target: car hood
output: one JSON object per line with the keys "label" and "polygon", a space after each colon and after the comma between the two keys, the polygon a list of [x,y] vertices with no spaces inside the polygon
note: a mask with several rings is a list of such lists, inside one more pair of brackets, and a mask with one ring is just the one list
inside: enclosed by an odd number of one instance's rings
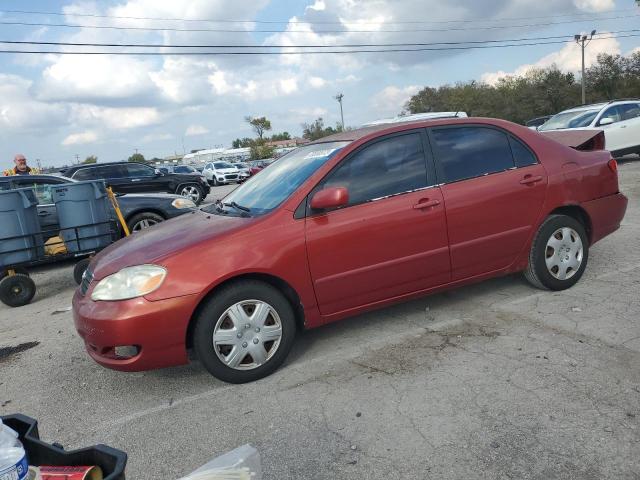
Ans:
{"label": "car hood", "polygon": [[228,174],[233,173],[238,173],[238,169],[234,168],[233,169],[229,168],[224,168],[226,169],[216,169],[215,171],[218,173]]}
{"label": "car hood", "polygon": [[203,242],[228,234],[245,226],[255,221],[255,218],[210,214],[198,209],[190,213],[161,223],[151,228],[138,232],[115,243],[103,250],[97,255],[92,263],[94,278],[99,280],[128,266],[147,264],[156,264],[163,265],[165,259],[169,257],[175,252],[181,252],[192,247],[196,247]]}

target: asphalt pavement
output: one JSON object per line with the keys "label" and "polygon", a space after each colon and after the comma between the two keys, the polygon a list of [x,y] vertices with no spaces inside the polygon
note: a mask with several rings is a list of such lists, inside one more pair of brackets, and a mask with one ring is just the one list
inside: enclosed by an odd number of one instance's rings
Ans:
{"label": "asphalt pavement", "polygon": [[[197,363],[177,368],[129,374],[104,369],[90,360],[73,328],[69,306],[74,287],[70,264],[33,275],[39,290],[32,304],[14,310],[0,304],[0,414],[20,412],[39,419],[41,437],[74,448],[102,442],[129,453],[127,479],[175,479],[217,456],[248,442],[261,452],[265,480],[334,479],[636,479],[640,478],[640,265],[640,160],[620,164],[621,189],[629,198],[629,207],[621,229],[592,248],[586,273],[577,285],[563,293],[535,290],[516,274],[395,306],[301,334],[286,364],[272,376],[246,385],[227,385],[208,375]],[[233,186],[216,188],[210,198],[214,198]]]}

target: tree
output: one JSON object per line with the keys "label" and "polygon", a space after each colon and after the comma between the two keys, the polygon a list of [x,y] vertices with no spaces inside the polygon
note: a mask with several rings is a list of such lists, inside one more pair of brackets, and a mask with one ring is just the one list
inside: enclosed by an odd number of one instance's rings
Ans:
{"label": "tree", "polygon": [[259,139],[263,139],[264,132],[271,130],[271,122],[267,118],[263,116],[264,117],[254,117],[256,118],[249,117],[245,117],[245,121],[250,124],[255,132]]}
{"label": "tree", "polygon": [[246,137],[242,139],[238,138],[232,142],[232,148],[236,149],[239,148],[247,148],[252,146],[254,142],[254,140],[250,138]]}
{"label": "tree", "polygon": [[285,132],[280,133],[272,135],[271,137],[271,141],[276,141],[291,140],[291,137],[289,133],[285,131]]}
{"label": "tree", "polygon": [[145,161],[145,157],[140,153],[135,153],[128,158],[128,162],[140,162],[144,163]]}
{"label": "tree", "polygon": [[325,128],[323,119],[324,118],[320,117],[310,124],[306,123],[302,123],[303,133],[303,137],[312,141],[330,135],[341,132],[343,130],[341,125],[337,123],[336,128],[329,126]]}
{"label": "tree", "polygon": [[258,143],[256,143],[250,147],[250,158],[253,160],[257,160],[269,158],[273,157],[275,151],[275,147]]}
{"label": "tree", "polygon": [[97,163],[98,156],[92,155],[87,157],[86,158],[82,163],[85,164],[93,164]]}

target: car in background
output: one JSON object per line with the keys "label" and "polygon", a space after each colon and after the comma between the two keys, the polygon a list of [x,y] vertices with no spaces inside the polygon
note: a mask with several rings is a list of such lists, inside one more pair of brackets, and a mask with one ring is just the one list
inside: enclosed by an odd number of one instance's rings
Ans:
{"label": "car in background", "polygon": [[200,204],[210,192],[210,187],[201,174],[190,174],[164,173],[145,164],[134,162],[115,162],[73,166],[63,171],[63,175],[78,181],[103,179],[116,193],[164,193],[177,194],[190,199],[196,204]]}
{"label": "car in background", "polygon": [[604,132],[605,140],[605,148],[611,152],[614,157],[618,157],[632,153],[640,153],[640,99],[634,100],[616,100],[608,102],[581,106],[566,110],[555,115],[537,129],[541,132],[546,131],[600,129]]}
{"label": "car in background", "polygon": [[545,116],[537,117],[532,119],[525,122],[525,126],[526,126],[531,129],[536,130],[548,120],[552,117],[551,115],[547,115]]}
{"label": "car in background", "polygon": [[276,160],[276,158],[267,158],[269,159],[258,160],[250,162],[249,161],[250,167],[249,166],[250,175],[252,176],[258,173]]}
{"label": "car in background", "polygon": [[201,172],[193,166],[189,165],[160,165],[155,167],[163,173],[167,174],[171,173],[176,174],[199,175],[202,176]]}
{"label": "car in background", "polygon": [[239,178],[241,182],[249,178],[250,174],[250,169],[249,165],[241,162],[235,162],[231,164],[233,165],[238,169],[239,173]]}
{"label": "car in background", "polygon": [[[162,222],[168,219],[176,217],[194,210],[196,206],[194,202],[179,195],[163,194],[118,194],[117,199],[120,209],[130,231],[137,232]],[[40,223],[43,230],[54,230],[59,227],[57,212],[52,197],[52,188],[57,185],[73,182],[76,180],[53,175],[26,175],[22,176],[0,177],[0,191],[21,188],[32,188],[38,201],[38,214]]]}
{"label": "car in background", "polygon": [[222,161],[214,161],[206,164],[202,173],[210,185],[215,186],[228,184],[234,182],[240,182],[240,173],[237,167],[228,162]]}
{"label": "car in background", "polygon": [[[619,190],[616,162],[606,150],[577,150],[518,124],[490,118],[460,118],[407,122],[342,132],[295,149],[217,203],[109,247],[96,255],[73,299],[73,320],[90,356],[104,367],[127,371],[138,371],[188,363],[190,348],[206,370],[226,382],[243,383],[267,376],[283,363],[294,343],[297,329],[316,327],[405,300],[499,276],[521,272],[534,287],[557,291],[573,287],[586,270],[590,247],[619,228],[629,201]],[[564,132],[555,139],[575,136]]]}

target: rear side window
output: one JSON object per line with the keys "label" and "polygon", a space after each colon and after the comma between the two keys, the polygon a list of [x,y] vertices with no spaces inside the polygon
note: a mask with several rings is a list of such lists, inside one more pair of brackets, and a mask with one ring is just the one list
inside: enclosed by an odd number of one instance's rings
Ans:
{"label": "rear side window", "polygon": [[431,130],[432,135],[434,152],[441,167],[445,182],[452,182],[477,177],[510,169],[515,166],[507,134],[492,128],[480,127],[456,127],[452,128],[435,128]]}
{"label": "rear side window", "polygon": [[76,171],[72,176],[73,179],[78,180],[92,180],[97,178],[101,178],[97,175],[97,168],[83,168]]}
{"label": "rear side window", "polygon": [[516,167],[523,167],[536,164],[537,160],[533,153],[518,140],[510,136],[509,137],[509,141],[511,148]]}
{"label": "rear side window", "polygon": [[366,202],[375,199],[427,187],[427,173],[422,141],[420,133],[413,133],[393,137],[381,140],[363,148],[340,164],[330,175],[322,187],[347,187],[349,194],[349,205],[353,205]]}

